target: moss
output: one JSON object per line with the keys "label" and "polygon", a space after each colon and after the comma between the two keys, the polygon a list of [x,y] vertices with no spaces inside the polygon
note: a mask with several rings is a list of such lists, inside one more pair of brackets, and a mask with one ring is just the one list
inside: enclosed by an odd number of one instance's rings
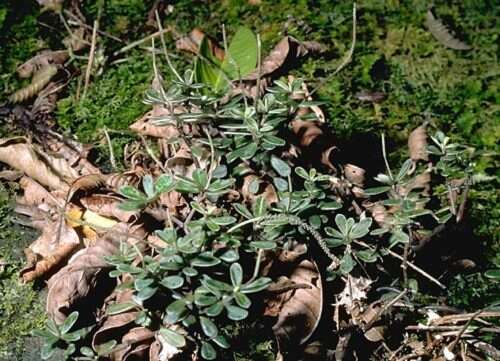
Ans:
{"label": "moss", "polygon": [[2,301],[0,305],[0,360],[17,360],[25,349],[25,342],[33,330],[41,327],[45,319],[44,308],[38,293],[31,285],[21,284],[18,273],[24,260],[22,250],[33,237],[32,233],[17,226],[13,222],[13,212],[9,202],[12,193],[8,192],[2,185],[0,189],[0,219],[2,219],[0,226],[0,260],[2,264],[0,268],[0,297]]}

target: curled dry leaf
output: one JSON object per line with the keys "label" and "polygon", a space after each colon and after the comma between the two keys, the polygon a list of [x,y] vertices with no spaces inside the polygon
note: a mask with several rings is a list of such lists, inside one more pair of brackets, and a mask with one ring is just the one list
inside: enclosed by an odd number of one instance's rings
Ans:
{"label": "curled dry leaf", "polygon": [[331,161],[333,154],[333,152],[337,150],[338,148],[335,146],[331,146],[322,152],[321,159],[321,163],[326,166],[331,170],[333,170],[336,174],[337,170],[336,168]]}
{"label": "curled dry leaf", "polygon": [[128,222],[135,217],[135,220],[138,216],[137,212],[133,211],[128,211],[122,210],[119,206],[122,200],[119,198],[114,196],[99,194],[93,194],[93,195],[86,197],[81,198],[80,201],[85,208],[102,216],[107,217],[112,217],[117,219],[122,222]]}
{"label": "curled dry leaf", "polygon": [[53,194],[48,191],[40,184],[29,177],[24,176],[20,179],[19,184],[23,190],[23,196],[18,199],[18,203],[25,205],[36,206],[45,210],[49,208],[60,206],[62,205],[63,201],[62,199],[58,198]]}
{"label": "curled dry leaf", "polygon": [[[267,204],[270,205],[278,202],[278,198],[277,194],[273,185],[265,181],[261,181],[255,174],[249,174],[244,177],[244,181],[240,191],[242,195],[244,200],[251,203],[255,202],[256,198],[260,196],[264,197]],[[254,193],[250,191],[250,187],[253,182],[259,182],[258,191]]]}
{"label": "curled dry leaf", "polygon": [[27,78],[31,76],[34,72],[43,67],[47,66],[51,64],[63,64],[69,57],[68,51],[64,50],[54,51],[48,50],[44,50],[39,54],[35,56],[18,67],[17,70],[18,75],[22,78]]}
{"label": "curled dry leaf", "polygon": [[472,47],[453,36],[444,24],[438,19],[434,15],[431,9],[427,11],[426,17],[425,24],[433,36],[443,45],[449,48],[457,50],[470,50]]}
{"label": "curled dry leaf", "polygon": [[289,277],[290,281],[299,284],[303,284],[309,287],[305,288],[294,289],[282,294],[277,295],[281,302],[281,306],[276,324],[273,326],[273,330],[282,351],[286,349],[286,345],[299,340],[300,344],[305,344],[317,327],[319,322],[323,306],[322,280],[316,264],[308,260],[303,260],[297,266]]}
{"label": "curled dry leaf", "polygon": [[[203,31],[198,28],[194,28],[189,35],[181,38],[176,42],[176,49],[189,52],[196,54],[198,54],[199,48],[202,42],[206,35]],[[223,62],[225,54],[223,49],[219,47],[213,39],[208,38],[208,43],[212,54],[214,54],[216,58]]]}
{"label": "curled dry leaf", "polygon": [[[279,72],[283,67],[291,64],[300,58],[305,56],[309,53],[320,52],[324,50],[322,46],[315,42],[301,42],[294,38],[289,36],[286,36],[277,44],[266,58],[262,62],[260,73],[260,77],[274,77],[275,73]],[[258,70],[257,70],[244,77],[244,80],[255,80],[259,77]]]}
{"label": "curled dry leaf", "polygon": [[65,0],[37,0],[38,4],[43,7],[43,10],[48,10],[56,12],[60,12],[62,8],[64,1]]}
{"label": "curled dry leaf", "polygon": [[76,231],[65,221],[63,217],[58,217],[58,221],[47,221],[43,223],[42,233],[38,239],[33,242],[25,252],[28,257],[28,264],[20,272],[24,282],[29,282],[37,278],[41,277],[57,268],[66,259],[80,246],[80,239]]}
{"label": "curled dry leaf", "polygon": [[104,269],[110,267],[103,257],[112,255],[118,251],[117,247],[113,243],[100,240],[94,246],[82,250],[73,255],[66,266],[61,269],[58,273],[51,277],[48,283],[47,306],[47,313],[59,324],[63,322],[66,317],[71,311],[71,307],[79,300],[89,295],[95,288],[98,274]]}
{"label": "curled dry leaf", "polygon": [[427,142],[427,134],[425,126],[419,126],[411,132],[408,141],[408,145],[410,157],[413,161],[423,160],[424,161],[428,161]]}
{"label": "curled dry leaf", "polygon": [[[131,125],[130,124],[130,129],[142,135],[146,136],[150,136],[170,140],[178,137],[179,133],[178,129],[173,125],[162,125],[162,126],[154,124],[154,120],[159,119],[166,116],[170,116],[171,112],[163,106],[159,105],[154,105],[153,109],[146,114]],[[174,108],[174,114],[179,114],[184,112],[186,110]]]}
{"label": "curled dry leaf", "polygon": [[36,95],[49,84],[50,80],[57,74],[58,70],[56,65],[51,64],[43,67],[35,72],[32,79],[31,83],[25,87],[18,90],[9,97],[9,101],[13,103],[19,103],[31,98]]}
{"label": "curled dry leaf", "polygon": [[27,143],[21,138],[17,138],[15,139],[4,139],[0,140],[0,161],[7,164],[11,167],[24,173],[41,184],[52,189],[57,189],[66,190],[68,186],[46,163],[41,160],[31,145]]}
{"label": "curled dry leaf", "polygon": [[365,175],[365,171],[364,169],[352,164],[347,164],[345,165],[344,166],[344,174],[346,179],[353,184],[361,187],[364,185]]}

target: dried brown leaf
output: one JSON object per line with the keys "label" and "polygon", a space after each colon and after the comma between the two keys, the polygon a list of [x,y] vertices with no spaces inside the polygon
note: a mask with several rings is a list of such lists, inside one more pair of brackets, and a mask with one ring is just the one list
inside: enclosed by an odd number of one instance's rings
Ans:
{"label": "dried brown leaf", "polygon": [[[198,54],[199,48],[202,42],[206,35],[203,31],[198,28],[194,28],[189,35],[181,38],[176,42],[176,48],[179,50],[190,52],[194,54]],[[225,53],[223,49],[219,47],[213,39],[208,38],[208,43],[212,54],[214,54],[216,58],[222,61],[224,59]]]}
{"label": "dried brown leaf", "polygon": [[303,345],[310,337],[318,325],[321,316],[323,305],[322,283],[320,275],[316,265],[312,262],[308,260],[304,260],[297,265],[288,279],[298,284],[307,284],[310,288],[295,289],[280,295],[288,298],[283,304],[279,313],[277,323],[272,327],[280,346],[280,350],[284,350],[284,346],[292,342],[298,342]]}
{"label": "dried brown leaf", "polygon": [[11,167],[21,171],[44,186],[47,186],[52,189],[59,189],[66,190],[68,187],[67,183],[60,178],[46,163],[41,160],[31,145],[25,142],[21,138],[15,139],[4,139],[0,140],[0,162],[6,163]]}
{"label": "dried brown leaf", "polygon": [[408,146],[411,159],[415,161],[421,160],[428,161],[427,142],[427,134],[425,126],[419,126],[411,132],[408,141]]}
{"label": "dried brown leaf", "polygon": [[34,72],[43,67],[47,66],[51,64],[63,64],[69,57],[68,51],[64,50],[53,51],[49,50],[44,50],[18,67],[17,70],[18,75],[23,78],[27,78],[31,76]]}
{"label": "dried brown leaf", "polygon": [[99,194],[94,194],[89,196],[81,198],[80,201],[85,208],[102,216],[107,217],[112,217],[117,219],[123,222],[128,222],[132,219],[138,217],[138,213],[134,211],[125,211],[118,207],[122,201],[120,198],[114,196]]}
{"label": "dried brown leaf", "polygon": [[89,295],[95,288],[97,276],[102,270],[111,267],[104,259],[105,256],[109,256],[115,253],[118,249],[114,244],[104,241],[98,241],[94,246],[82,250],[73,255],[66,266],[61,269],[58,273],[51,277],[48,283],[47,306],[47,313],[58,323],[63,322],[75,302]]}
{"label": "dried brown leaf", "polygon": [[347,180],[351,183],[358,186],[363,187],[365,178],[365,171],[364,169],[352,164],[347,164],[345,165],[344,166],[344,175]]}

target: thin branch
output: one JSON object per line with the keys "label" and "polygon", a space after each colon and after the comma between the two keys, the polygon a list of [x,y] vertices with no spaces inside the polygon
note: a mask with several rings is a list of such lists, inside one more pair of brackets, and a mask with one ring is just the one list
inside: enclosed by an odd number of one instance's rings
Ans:
{"label": "thin branch", "polygon": [[378,311],[363,328],[364,332],[371,328],[372,325],[390,308],[397,302],[402,298],[405,296],[409,289],[405,289],[401,292],[394,298],[383,307],[378,310]]}
{"label": "thin branch", "polygon": [[480,309],[472,315],[462,328],[458,334],[453,342],[449,345],[448,349],[452,352],[458,342],[464,333],[476,317],[480,315],[481,314],[483,310],[481,309]]}
{"label": "thin branch", "polygon": [[161,30],[163,31],[158,31],[143,38],[133,42],[118,50],[113,53],[113,56],[116,56],[120,54],[128,51],[135,47],[136,47],[151,39],[161,35],[168,32],[173,31],[169,28],[165,29]]}
{"label": "thin branch", "polygon": [[112,144],[108,131],[105,127],[103,131],[107,142],[110,155],[110,162],[113,170],[115,170],[117,167]]}
{"label": "thin branch", "polygon": [[93,62],[95,56],[95,52],[97,37],[97,31],[99,24],[98,20],[95,20],[94,22],[90,52],[87,66],[85,76],[84,88],[81,100],[83,101],[85,99],[89,84],[92,70]]}

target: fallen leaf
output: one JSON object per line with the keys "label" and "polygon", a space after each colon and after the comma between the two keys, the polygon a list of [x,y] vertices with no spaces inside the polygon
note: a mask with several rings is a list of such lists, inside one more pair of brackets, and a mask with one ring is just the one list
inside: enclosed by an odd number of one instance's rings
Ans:
{"label": "fallen leaf", "polygon": [[423,160],[424,161],[428,161],[427,142],[427,134],[425,126],[419,126],[412,131],[408,139],[408,145],[410,157],[413,161]]}
{"label": "fallen leaf", "polygon": [[22,78],[27,78],[31,76],[34,72],[43,67],[52,64],[63,64],[69,57],[68,51],[64,50],[53,51],[49,50],[44,50],[18,67],[17,70],[18,75]]}
{"label": "fallen leaf", "polygon": [[123,200],[121,198],[109,195],[98,194],[94,194],[89,196],[81,198],[80,201],[83,206],[89,210],[95,213],[105,217],[112,217],[117,219],[122,222],[128,222],[132,220],[138,218],[138,213],[134,211],[128,211],[122,210],[119,206]]}
{"label": "fallen leaf", "polygon": [[58,176],[55,173],[46,163],[41,160],[30,144],[26,143],[23,138],[16,138],[12,139],[0,139],[0,162],[6,163],[11,167],[21,171],[44,186],[47,186],[52,189],[60,189],[65,190],[68,188],[68,184]]}
{"label": "fallen leaf", "polygon": [[364,169],[352,164],[347,164],[345,165],[344,166],[344,175],[347,180],[351,183],[358,186],[363,187],[365,178],[365,171]]}
{"label": "fallen leaf", "polygon": [[[198,28],[194,28],[187,37],[185,36],[176,41],[176,48],[179,50],[190,52],[197,55],[201,44],[206,35],[203,31]],[[209,46],[211,53],[215,55],[218,60],[223,61],[225,54],[224,50],[218,46],[214,40],[208,37],[207,36]]]}
{"label": "fallen leaf", "polygon": [[79,300],[90,295],[95,288],[98,274],[104,269],[111,267],[103,258],[112,255],[118,251],[117,247],[112,243],[104,241],[98,241],[93,247],[85,248],[73,255],[66,266],[48,280],[48,289],[46,309],[48,314],[59,324],[63,322],[73,305]]}
{"label": "fallen leaf", "polygon": [[293,342],[303,344],[308,340],[317,327],[320,319],[323,306],[322,281],[316,265],[312,262],[308,260],[303,260],[298,264],[289,277],[290,280],[298,284],[307,284],[310,288],[295,289],[287,292],[287,299],[283,304],[278,316],[278,320],[272,328],[282,351],[286,349],[286,345]]}
{"label": "fallen leaf", "polygon": [[363,277],[356,277],[348,276],[348,280],[344,289],[340,294],[337,304],[346,306],[346,310],[349,311],[354,307],[354,301],[360,301],[366,299],[368,290],[370,289],[371,284],[373,281],[367,278]]}

